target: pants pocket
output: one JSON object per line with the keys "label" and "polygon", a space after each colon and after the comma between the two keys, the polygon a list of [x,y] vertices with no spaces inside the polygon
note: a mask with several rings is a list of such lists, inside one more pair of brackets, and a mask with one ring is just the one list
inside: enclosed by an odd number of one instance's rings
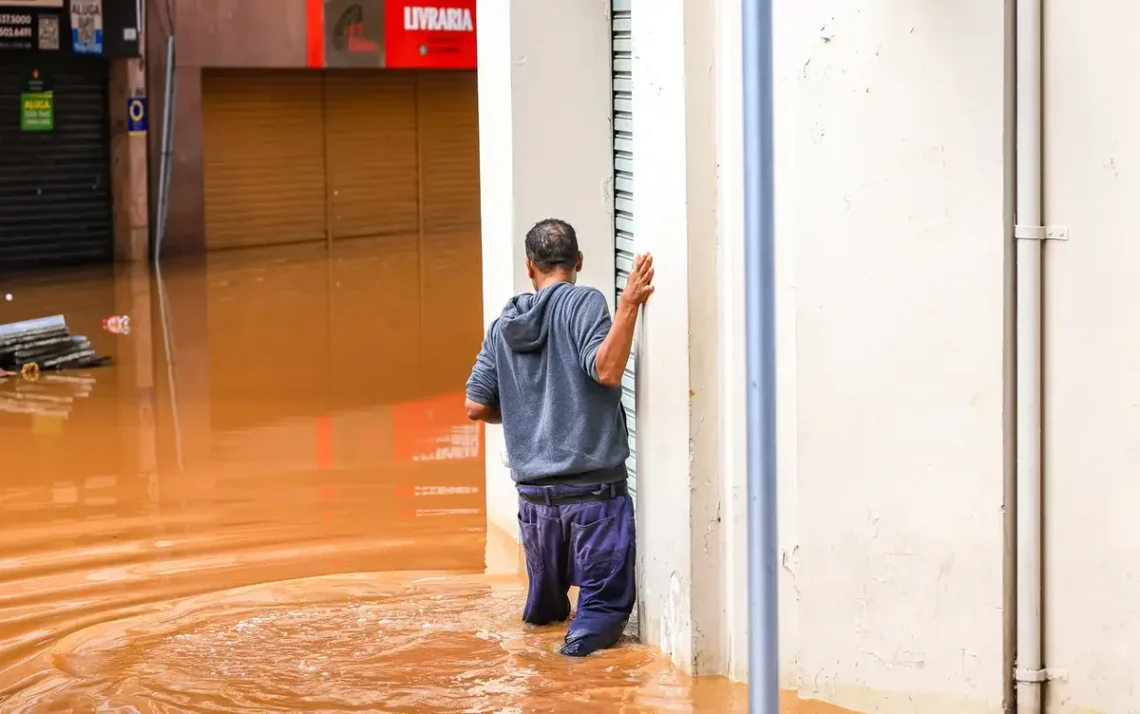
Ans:
{"label": "pants pocket", "polygon": [[520,538],[523,548],[528,571],[532,574],[536,574],[544,570],[544,562],[538,524],[537,522],[527,522],[521,512],[518,517],[520,532]]}
{"label": "pants pocket", "polygon": [[603,513],[593,514],[594,518],[585,518],[583,522],[571,521],[571,546],[575,563],[584,583],[603,581],[611,577],[622,566],[629,543],[628,535],[623,533],[623,524],[619,514],[604,514],[604,509],[599,509]]}

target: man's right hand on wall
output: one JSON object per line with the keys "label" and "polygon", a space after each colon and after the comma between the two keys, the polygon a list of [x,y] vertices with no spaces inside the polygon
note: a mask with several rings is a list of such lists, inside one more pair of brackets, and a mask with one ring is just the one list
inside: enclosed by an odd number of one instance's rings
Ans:
{"label": "man's right hand on wall", "polygon": [[628,305],[635,308],[645,303],[653,293],[654,289],[652,282],[654,274],[652,254],[648,253],[635,255],[633,266],[620,299],[621,303]]}

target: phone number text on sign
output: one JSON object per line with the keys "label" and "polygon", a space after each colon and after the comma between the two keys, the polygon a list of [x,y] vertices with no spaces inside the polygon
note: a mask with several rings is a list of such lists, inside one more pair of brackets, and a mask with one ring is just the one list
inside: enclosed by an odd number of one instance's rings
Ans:
{"label": "phone number text on sign", "polygon": [[34,32],[32,27],[33,19],[32,14],[14,13],[0,13],[0,48],[9,49],[32,49]]}

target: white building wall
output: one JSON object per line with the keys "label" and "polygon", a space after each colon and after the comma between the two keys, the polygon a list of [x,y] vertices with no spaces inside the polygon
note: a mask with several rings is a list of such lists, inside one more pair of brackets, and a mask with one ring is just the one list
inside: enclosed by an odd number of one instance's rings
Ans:
{"label": "white building wall", "polygon": [[692,505],[689,484],[690,440],[688,243],[691,237],[686,192],[685,2],[681,0],[636,0],[632,1],[633,75],[634,232],[637,251],[654,253],[656,293],[643,310],[637,354],[638,516],[638,605],[642,640],[663,649],[674,661],[691,668],[694,654]]}
{"label": "white building wall", "polygon": [[714,20],[717,181],[717,338],[719,415],[718,468],[722,476],[721,485],[725,610],[724,673],[741,682],[748,676],[747,503],[746,475],[747,461],[745,434],[745,351],[743,206],[741,4],[716,3]]}
{"label": "white building wall", "polygon": [[633,61],[634,232],[638,251],[653,253],[657,290],[643,312],[637,363],[639,609],[642,641],[661,647],[680,667],[695,673],[723,671],[725,639],[721,488],[717,459],[718,441],[716,203],[716,175],[714,3],[710,0],[634,0],[632,7]]}
{"label": "white building wall", "polygon": [[779,250],[794,251],[796,455],[794,497],[781,503],[781,517],[796,523],[795,541],[783,543],[787,568],[794,571],[796,649],[781,656],[789,672],[798,671],[800,692],[864,712],[1000,712],[1002,692],[1003,276],[1003,5],[992,1],[852,3],[835,0],[787,1],[777,12],[778,140],[782,157],[778,174]]}
{"label": "white building wall", "polygon": [[1140,505],[1140,319],[1140,245],[1135,234],[1136,198],[1140,189],[1140,99],[1134,89],[1140,34],[1140,7],[1108,0],[1091,0],[1079,4],[1045,3],[1045,200],[1045,223],[1069,226],[1069,242],[1048,241],[1044,247],[1045,277],[1045,412],[1045,666],[1059,677],[1046,685],[1049,713],[1140,712]]}
{"label": "white building wall", "polygon": [[[782,679],[784,686],[861,711],[932,713],[1001,710],[1002,670],[1003,63],[1003,7],[989,2],[856,4],[834,0],[776,2],[777,259]],[[743,317],[739,5],[711,0],[634,0],[635,236],[656,258],[658,288],[639,329],[638,397],[640,614],[643,640],[660,647],[688,670],[747,677]],[[608,129],[566,140],[598,106],[609,112],[609,47],[605,3],[556,2],[521,11],[522,0],[482,0],[479,7],[485,318],[493,318],[510,292],[523,290],[521,234],[530,221],[549,213],[576,219],[557,207],[576,200],[607,221],[611,198],[593,192],[610,168]],[[499,460],[498,429],[489,429],[488,497],[491,522],[514,531],[515,497]],[[554,151],[594,157],[556,186],[545,186]],[[541,100],[563,92],[574,81],[578,100],[562,99],[553,115]],[[612,271],[586,282],[612,289]],[[562,32],[555,49],[544,28]]]}
{"label": "white building wall", "polygon": [[[739,682],[748,678],[747,500],[745,313],[743,210],[742,22],[740,2],[716,3],[716,73],[718,273],[718,361],[720,396],[720,438],[718,446],[724,521],[725,665],[722,673]],[[777,427],[779,534],[782,567],[779,572],[781,686],[792,690],[798,686],[796,560],[798,555],[797,524],[797,445],[795,269],[796,212],[780,209],[775,216],[777,237],[776,264],[777,400],[780,417]],[[781,110],[776,119],[776,175],[783,176],[794,169],[794,106],[789,103],[796,89],[798,67],[784,60],[797,54],[786,52],[776,55],[774,100]],[[792,3],[776,3],[774,22],[778,28],[796,9]],[[780,184],[776,186],[778,204],[788,195]]]}
{"label": "white building wall", "polygon": [[[614,294],[612,199],[613,163],[611,146],[610,41],[607,0],[575,0],[571,2],[525,2],[521,0],[481,0],[477,3],[484,323],[496,318],[510,296],[532,290],[525,271],[524,234],[534,222],[549,217],[563,218],[575,226],[585,261],[579,282],[599,288],[608,298]],[[517,496],[505,465],[502,427],[490,426],[486,430],[488,520],[491,527],[517,538]],[[514,571],[518,561],[489,555],[489,569]],[[558,42],[551,41],[552,27],[557,29]],[[493,533],[488,540],[498,542],[499,536]]]}

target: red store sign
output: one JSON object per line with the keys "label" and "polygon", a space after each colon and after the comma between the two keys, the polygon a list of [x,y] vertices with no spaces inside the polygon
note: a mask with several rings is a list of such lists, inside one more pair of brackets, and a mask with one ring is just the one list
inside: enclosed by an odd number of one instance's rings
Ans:
{"label": "red store sign", "polygon": [[313,67],[382,67],[398,69],[475,69],[477,65],[476,24],[476,0],[379,0],[308,0],[308,66]]}

